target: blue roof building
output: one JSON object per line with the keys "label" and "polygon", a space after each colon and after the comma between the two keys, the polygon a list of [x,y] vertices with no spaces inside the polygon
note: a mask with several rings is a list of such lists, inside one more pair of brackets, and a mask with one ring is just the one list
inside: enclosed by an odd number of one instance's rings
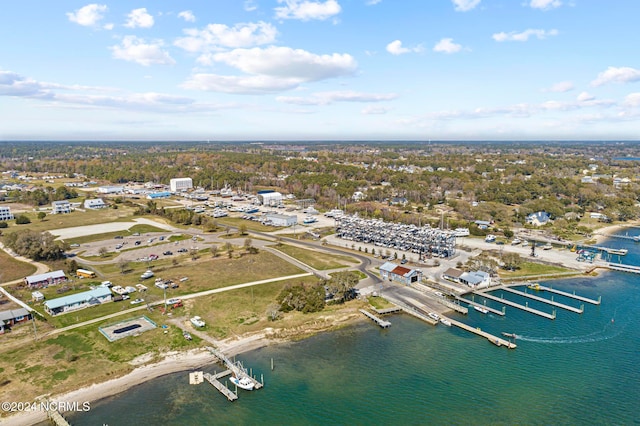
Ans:
{"label": "blue roof building", "polygon": [[169,197],[171,196],[171,192],[167,191],[163,191],[159,192],[155,192],[147,194],[147,198],[150,199],[168,198]]}
{"label": "blue roof building", "polygon": [[49,300],[44,303],[45,310],[52,316],[69,312],[111,301],[112,297],[112,294],[109,288],[104,288],[100,287],[95,289],[71,295]]}

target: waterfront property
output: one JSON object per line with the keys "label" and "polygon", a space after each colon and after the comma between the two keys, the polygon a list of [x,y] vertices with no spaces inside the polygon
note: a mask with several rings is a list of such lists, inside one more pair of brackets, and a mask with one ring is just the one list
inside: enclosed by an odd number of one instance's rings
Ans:
{"label": "waterfront property", "polygon": [[24,278],[25,284],[30,288],[40,288],[47,287],[50,285],[55,285],[64,282],[68,280],[66,276],[62,270],[57,270],[50,272],[29,276]]}
{"label": "waterfront property", "polygon": [[490,275],[486,272],[482,271],[471,271],[462,273],[459,278],[459,282],[468,286],[472,288],[485,288],[491,286],[491,279]]}
{"label": "waterfront property", "polygon": [[4,311],[0,311],[0,334],[6,333],[4,332],[10,330],[12,326],[21,323],[26,322],[32,319],[32,315],[27,309],[23,308],[19,308],[17,309],[8,310]]}
{"label": "waterfront property", "polygon": [[49,300],[43,303],[46,312],[53,316],[86,308],[86,307],[93,306],[112,301],[112,294],[109,288],[104,288],[100,287],[95,289],[71,295]]}
{"label": "waterfront property", "polygon": [[460,278],[464,273],[464,271],[459,270],[455,268],[450,268],[448,269],[442,273],[442,277],[443,279],[457,283],[460,283]]}
{"label": "waterfront property", "polygon": [[391,262],[387,262],[380,266],[380,273],[382,278],[386,280],[399,282],[409,286],[412,283],[420,282],[422,278],[422,271],[415,269],[411,269],[395,264]]}
{"label": "waterfront property", "polygon": [[130,336],[135,335],[157,328],[157,324],[153,321],[144,315],[140,316],[141,317],[132,318],[109,324],[99,327],[99,331],[111,342]]}

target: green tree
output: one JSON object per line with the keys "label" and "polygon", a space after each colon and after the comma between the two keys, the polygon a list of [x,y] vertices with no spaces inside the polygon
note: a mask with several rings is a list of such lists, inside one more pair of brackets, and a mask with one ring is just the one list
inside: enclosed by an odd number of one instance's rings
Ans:
{"label": "green tree", "polygon": [[31,221],[28,216],[24,215],[17,215],[19,216],[15,217],[15,223],[18,224],[27,224],[31,223]]}
{"label": "green tree", "polygon": [[38,212],[37,214],[37,218],[41,221],[43,221],[46,216],[46,213],[44,212]]}

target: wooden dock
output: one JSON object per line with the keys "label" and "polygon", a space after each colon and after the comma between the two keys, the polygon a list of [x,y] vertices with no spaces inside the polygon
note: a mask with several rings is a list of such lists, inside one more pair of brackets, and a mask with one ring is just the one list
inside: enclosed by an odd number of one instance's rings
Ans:
{"label": "wooden dock", "polygon": [[70,425],[66,419],[61,415],[59,411],[55,410],[48,410],[47,413],[47,417],[50,421],[51,422],[57,426],[70,426]]}
{"label": "wooden dock", "polygon": [[486,293],[478,292],[472,292],[475,294],[482,297],[513,307],[535,314],[548,319],[552,320],[556,318],[555,311],[551,314],[523,305],[510,301],[506,299],[497,297]]}
{"label": "wooden dock", "polygon": [[[605,267],[609,269],[623,272],[627,272],[631,273],[640,274],[640,268],[639,266],[629,265],[618,263],[607,263],[603,266]],[[602,265],[597,265],[601,267],[602,267]]]}
{"label": "wooden dock", "polygon": [[[468,308],[452,301],[451,301],[444,297],[437,299],[437,302],[447,307],[448,308],[460,313],[467,315],[468,313]],[[459,300],[457,297],[455,298]]]}
{"label": "wooden dock", "polygon": [[509,349],[514,349],[518,346],[514,343],[509,341],[502,338],[483,331],[479,328],[475,328],[461,322],[448,318],[447,318],[452,324],[462,329],[483,337],[490,341],[492,343],[497,346],[503,346]]}
{"label": "wooden dock", "polygon": [[238,378],[243,378],[245,377],[251,380],[254,384],[254,389],[259,389],[263,387],[263,383],[259,381],[250,375],[240,362],[233,362],[225,355],[220,351],[212,347],[208,346],[204,347],[211,352],[220,362],[224,364],[226,368]]}
{"label": "wooden dock", "polygon": [[524,292],[506,287],[503,286],[498,289],[514,294],[534,300],[544,303],[567,310],[573,312],[581,314],[584,310],[584,306],[577,308],[557,302],[551,299],[547,299],[543,297],[537,296],[530,293]]}
{"label": "wooden dock", "polygon": [[459,296],[455,297],[462,302],[467,303],[473,306],[476,306],[481,307],[492,313],[502,316],[506,315],[505,314],[504,308],[503,310],[498,310],[479,303],[474,301],[463,298]]}
{"label": "wooden dock", "polygon": [[559,290],[554,289],[550,287],[539,285],[540,290],[548,291],[552,293],[558,294],[563,296],[575,299],[583,302],[590,303],[596,305],[601,305],[601,297],[597,300],[592,299],[577,295],[575,293],[570,293]]}
{"label": "wooden dock", "polygon": [[229,389],[224,385],[213,375],[209,373],[204,373],[203,375],[204,379],[208,381],[212,385],[225,396],[226,396],[229,401],[234,401],[238,399],[238,395]]}
{"label": "wooden dock", "polygon": [[391,324],[391,322],[382,319],[363,309],[358,310],[370,319],[377,323],[380,327],[384,328],[388,328]]}
{"label": "wooden dock", "polygon": [[384,309],[379,309],[373,308],[374,311],[379,315],[383,315],[400,312],[403,310],[399,307],[397,306],[393,306],[395,307],[392,307]]}

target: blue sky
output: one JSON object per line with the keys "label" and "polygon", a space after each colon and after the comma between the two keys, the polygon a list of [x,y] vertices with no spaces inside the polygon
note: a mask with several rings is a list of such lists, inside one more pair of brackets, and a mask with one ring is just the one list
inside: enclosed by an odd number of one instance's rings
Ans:
{"label": "blue sky", "polygon": [[113,1],[23,0],[4,3],[0,17],[0,139],[141,140],[401,139],[422,140],[640,139],[640,41],[637,30],[640,2],[633,0],[256,0]]}

